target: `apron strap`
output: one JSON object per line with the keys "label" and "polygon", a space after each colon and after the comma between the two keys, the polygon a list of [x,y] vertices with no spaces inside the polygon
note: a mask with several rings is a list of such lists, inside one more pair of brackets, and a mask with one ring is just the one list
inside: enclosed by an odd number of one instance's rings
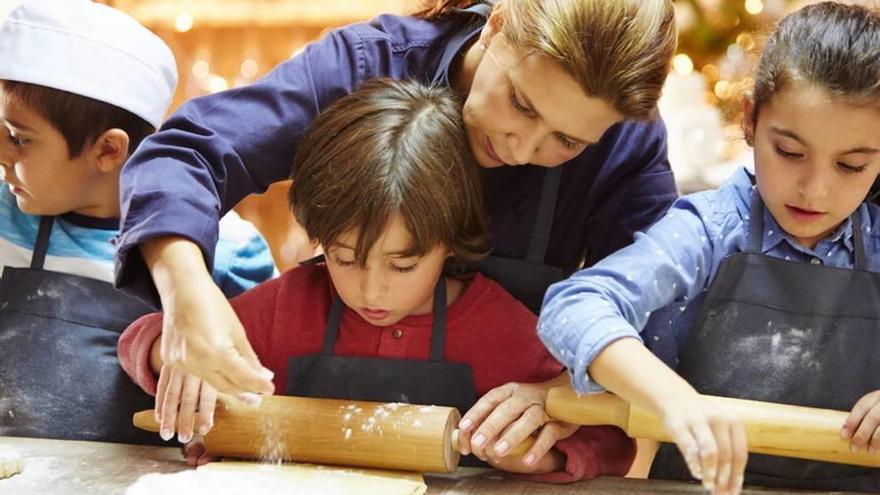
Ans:
{"label": "apron strap", "polygon": [[535,264],[544,264],[553,222],[562,170],[561,166],[546,169],[534,227],[529,244],[526,260]]}
{"label": "apron strap", "polygon": [[430,353],[430,360],[440,362],[444,361],[445,340],[446,336],[447,304],[446,277],[441,275],[435,287],[433,306],[433,326]]}
{"label": "apron strap", "polygon": [[763,217],[764,213],[763,202],[757,187],[753,188],[750,206],[749,221],[749,230],[748,247],[750,253],[761,254],[761,246],[763,227]]}
{"label": "apron strap", "polygon": [[[446,277],[441,276],[435,287],[433,307],[433,326],[429,359],[432,361],[438,361],[442,362],[445,348],[447,309]],[[345,306],[338,294],[335,294],[333,300],[325,328],[323,345],[321,355],[334,356],[334,350],[342,317],[344,312]]]}
{"label": "apron strap", "polygon": [[36,240],[32,256],[30,268],[34,270],[42,270],[43,268],[48,249],[49,239],[54,221],[54,217],[50,216],[43,216],[41,218]]}
{"label": "apron strap", "polygon": [[866,256],[861,224],[861,215],[860,210],[858,207],[851,217],[852,238],[854,253],[854,269],[863,271],[868,269],[867,259]]}
{"label": "apron strap", "polygon": [[322,353],[324,355],[333,355],[335,346],[338,336],[338,331],[344,310],[345,305],[337,293],[333,298],[332,305],[330,310],[325,328],[325,332]]}

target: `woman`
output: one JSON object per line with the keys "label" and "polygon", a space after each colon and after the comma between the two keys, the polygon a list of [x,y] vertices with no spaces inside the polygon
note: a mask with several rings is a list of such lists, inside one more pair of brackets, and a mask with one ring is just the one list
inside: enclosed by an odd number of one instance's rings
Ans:
{"label": "woman", "polygon": [[493,255],[479,268],[536,311],[548,285],[630,243],[634,231],[647,227],[664,212],[677,195],[666,158],[665,129],[660,121],[651,120],[677,42],[671,0],[504,0],[494,5],[446,0],[416,16],[380,16],[369,23],[350,25],[334,31],[254,84],[188,102],[137,151],[122,173],[123,222],[117,269],[117,285],[128,290],[160,297],[165,311],[162,351],[164,363],[188,369],[225,393],[272,392],[271,373],[260,366],[231,307],[209,277],[218,216],[246,196],[287,177],[303,130],[321,109],[375,77],[413,78],[455,88],[464,98],[463,116],[472,153],[483,168],[486,201],[491,223]]}

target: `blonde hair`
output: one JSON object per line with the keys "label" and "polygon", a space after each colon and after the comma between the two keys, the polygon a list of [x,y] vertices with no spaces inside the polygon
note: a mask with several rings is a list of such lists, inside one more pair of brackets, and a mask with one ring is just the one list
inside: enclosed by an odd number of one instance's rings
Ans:
{"label": "blonde hair", "polygon": [[[588,94],[606,101],[625,117],[633,119],[645,119],[653,117],[677,44],[677,35],[672,0],[504,0],[504,34],[517,48],[542,54],[559,62],[580,84]],[[448,15],[454,9],[473,5],[473,1],[442,0],[418,14],[428,18]]]}

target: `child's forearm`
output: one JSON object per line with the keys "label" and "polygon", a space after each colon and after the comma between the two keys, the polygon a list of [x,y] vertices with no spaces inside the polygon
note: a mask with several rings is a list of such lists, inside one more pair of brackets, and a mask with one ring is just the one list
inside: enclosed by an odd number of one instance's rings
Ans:
{"label": "child's forearm", "polygon": [[683,397],[697,394],[693,387],[678,375],[636,339],[624,338],[614,342],[601,351],[588,369],[591,378],[628,402],[660,415],[664,405]]}
{"label": "child's forearm", "polygon": [[149,362],[151,371],[156,375],[159,374],[162,366],[161,353],[161,339],[157,338],[151,346],[150,351]]}

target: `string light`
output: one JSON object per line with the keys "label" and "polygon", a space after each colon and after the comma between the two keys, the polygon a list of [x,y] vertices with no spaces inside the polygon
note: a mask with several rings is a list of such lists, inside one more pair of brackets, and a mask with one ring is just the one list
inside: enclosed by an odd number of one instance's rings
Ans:
{"label": "string light", "polygon": [[208,62],[204,60],[197,60],[192,67],[192,75],[198,79],[204,79],[208,77],[210,73],[210,66]]}
{"label": "string light", "polygon": [[194,23],[193,17],[188,13],[180,13],[175,20],[175,29],[181,33],[190,31],[193,27]]}
{"label": "string light", "polygon": [[240,68],[240,72],[242,76],[249,79],[255,77],[258,71],[258,65],[256,61],[250,58],[244,60],[241,64]]}
{"label": "string light", "polygon": [[674,57],[673,62],[673,67],[676,72],[681,75],[688,75],[692,73],[694,69],[693,63],[689,56],[685,54],[679,54]]}
{"label": "string light", "polygon": [[756,15],[760,14],[764,9],[764,5],[762,0],[745,0],[745,9],[749,14]]}

